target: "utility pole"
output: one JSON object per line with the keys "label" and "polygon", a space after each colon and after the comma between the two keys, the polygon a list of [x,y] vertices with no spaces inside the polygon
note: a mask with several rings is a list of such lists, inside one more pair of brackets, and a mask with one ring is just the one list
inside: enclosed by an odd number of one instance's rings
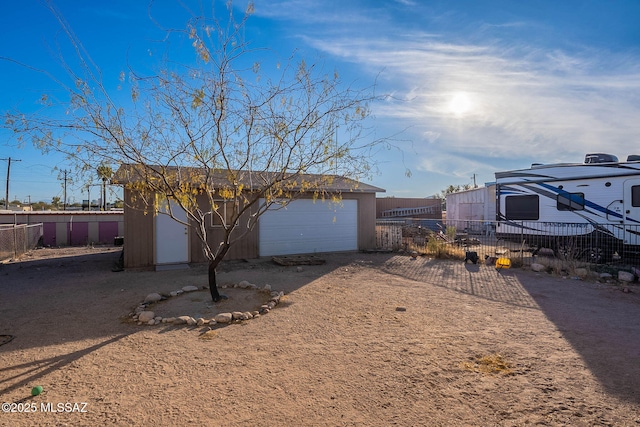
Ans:
{"label": "utility pole", "polygon": [[10,156],[9,158],[1,159],[0,160],[4,160],[8,162],[7,171],[6,186],[5,203],[5,207],[8,211],[9,207],[9,193],[10,173],[10,169],[12,160],[17,162],[22,160],[16,159],[12,159]]}
{"label": "utility pole", "polygon": [[69,172],[65,169],[63,172],[64,176],[63,195],[63,211],[66,211],[67,191],[67,172]]}

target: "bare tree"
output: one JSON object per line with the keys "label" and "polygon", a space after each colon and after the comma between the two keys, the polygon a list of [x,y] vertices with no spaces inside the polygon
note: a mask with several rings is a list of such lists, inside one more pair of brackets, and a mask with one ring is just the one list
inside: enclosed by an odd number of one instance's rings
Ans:
{"label": "bare tree", "polygon": [[[216,284],[216,269],[232,245],[251,229],[263,213],[311,191],[318,198],[341,199],[331,188],[336,179],[355,187],[358,179],[369,176],[373,165],[370,151],[380,143],[364,135],[366,120],[370,114],[368,103],[375,98],[371,88],[360,90],[343,84],[336,72],[327,72],[318,64],[311,65],[293,55],[284,63],[270,67],[255,61],[258,51],[251,49],[243,36],[246,23],[253,11],[251,3],[238,21],[231,4],[223,18],[193,16],[183,31],[170,30],[169,36],[189,37],[196,59],[191,63],[164,62],[162,71],[152,76],[141,76],[133,70],[121,75],[123,85],[129,85],[131,99],[121,103],[106,89],[100,73],[60,14],[55,14],[78,54],[80,69],[65,67],[75,85],[63,85],[68,94],[65,116],[53,116],[40,113],[32,116],[10,111],[6,121],[20,136],[33,139],[43,148],[63,152],[83,170],[95,171],[96,164],[119,165],[114,179],[137,194],[136,207],[157,214],[167,214],[178,220],[174,210],[183,209],[188,219],[183,223],[195,230],[209,264],[209,285],[214,302],[226,297],[219,295]],[[224,229],[224,238],[212,243],[208,236],[212,216]],[[339,126],[341,136],[339,142],[336,133]]]}

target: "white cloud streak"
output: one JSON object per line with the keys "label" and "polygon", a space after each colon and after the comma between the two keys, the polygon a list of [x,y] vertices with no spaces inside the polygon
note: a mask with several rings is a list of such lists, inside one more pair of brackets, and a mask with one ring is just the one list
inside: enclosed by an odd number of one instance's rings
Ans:
{"label": "white cloud streak", "polygon": [[[379,126],[409,128],[415,170],[453,177],[465,177],[477,172],[492,179],[494,171],[524,167],[533,162],[581,161],[586,152],[611,152],[621,157],[640,152],[636,141],[640,128],[640,56],[637,52],[614,53],[586,46],[573,51],[536,45],[523,38],[509,38],[509,31],[521,31],[528,26],[536,27],[522,19],[496,24],[480,25],[465,38],[451,29],[448,33],[433,31],[427,20],[422,30],[392,19],[395,9],[385,12],[361,6],[335,14],[341,8],[326,8],[300,0],[287,2],[287,14],[296,15],[298,36],[309,45],[333,58],[353,64],[364,74],[377,79],[379,89],[391,95],[373,108]],[[451,100],[459,92],[465,92],[473,105],[467,114],[456,116],[447,108]],[[393,6],[417,15],[419,11],[408,1],[399,1]],[[283,11],[282,1],[271,10]],[[496,37],[496,31],[506,31],[503,37]],[[345,28],[344,18],[354,18]],[[484,37],[489,27],[493,37]],[[309,27],[307,23],[322,24]]]}

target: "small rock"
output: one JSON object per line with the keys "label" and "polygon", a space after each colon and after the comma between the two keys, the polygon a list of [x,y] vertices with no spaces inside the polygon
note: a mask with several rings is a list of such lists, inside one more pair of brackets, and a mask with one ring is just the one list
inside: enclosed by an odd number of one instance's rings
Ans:
{"label": "small rock", "polygon": [[629,293],[631,292],[629,288],[627,287],[625,287],[621,290],[625,293]]}
{"label": "small rock", "polygon": [[623,271],[619,271],[618,274],[618,280],[626,282],[633,282],[635,278],[634,274],[629,272]]}
{"label": "small rock", "polygon": [[232,313],[220,313],[215,316],[214,320],[218,323],[230,323],[233,319]]}
{"label": "small rock", "polygon": [[148,321],[147,324],[150,325],[155,325],[155,319],[152,319]]}
{"label": "small rock", "polygon": [[162,300],[162,296],[158,293],[151,293],[147,295],[144,301],[146,303],[153,303]]}
{"label": "small rock", "polygon": [[193,317],[187,316],[183,316],[186,317],[186,321],[187,325],[192,326],[196,325],[197,323],[197,322]]}
{"label": "small rock", "polygon": [[197,326],[202,326],[206,324],[208,324],[209,321],[204,319],[205,318],[198,318],[196,321]]}
{"label": "small rock", "polygon": [[546,266],[543,265],[539,263],[532,263],[531,265],[531,269],[536,272],[542,272],[546,270]]}
{"label": "small rock", "polygon": [[174,321],[173,320],[173,324],[177,325],[186,324],[188,316],[179,316],[181,317],[176,317]]}
{"label": "small rock", "polygon": [[297,272],[303,272],[303,268],[301,266],[297,266],[296,269]]}
{"label": "small rock", "polygon": [[198,291],[198,287],[190,285],[186,286],[185,285],[182,289],[183,292],[189,292]]}
{"label": "small rock", "polygon": [[271,289],[271,285],[267,284],[265,284],[263,288],[265,291],[269,291],[270,292],[272,288]]}
{"label": "small rock", "polygon": [[253,318],[253,314],[250,312],[243,312],[243,317],[242,315],[243,320],[247,320]]}
{"label": "small rock", "polygon": [[602,273],[598,276],[602,279],[609,279],[613,277],[610,273],[605,272],[603,273]]}
{"label": "small rock", "polygon": [[174,323],[176,319],[175,317],[171,317],[167,318],[164,318],[164,323]]}
{"label": "small rock", "polygon": [[241,320],[242,318],[243,313],[241,312],[232,312],[232,319],[235,320]]}
{"label": "small rock", "polygon": [[150,320],[154,320],[155,316],[155,313],[151,311],[143,311],[139,313],[138,318],[139,321],[145,323],[149,322]]}
{"label": "small rock", "polygon": [[256,311],[252,311],[251,313],[253,317],[259,316],[259,311],[255,310]]}
{"label": "small rock", "polygon": [[238,285],[239,288],[246,289],[250,287],[251,285],[251,283],[245,280],[242,281],[238,283]]}
{"label": "small rock", "polygon": [[403,306],[399,306],[394,310],[398,311],[403,312],[407,311],[407,308]]}
{"label": "small rock", "polygon": [[170,291],[170,296],[173,297],[175,297],[179,295],[177,291],[172,291],[171,293]]}

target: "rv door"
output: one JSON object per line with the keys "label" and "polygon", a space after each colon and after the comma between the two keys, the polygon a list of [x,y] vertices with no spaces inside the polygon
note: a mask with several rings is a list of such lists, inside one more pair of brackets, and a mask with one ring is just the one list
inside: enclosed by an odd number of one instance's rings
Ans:
{"label": "rv door", "polygon": [[640,232],[640,180],[639,178],[624,180],[623,191],[623,219],[625,226],[624,243],[630,245],[636,245],[640,244],[640,238],[638,237]]}

